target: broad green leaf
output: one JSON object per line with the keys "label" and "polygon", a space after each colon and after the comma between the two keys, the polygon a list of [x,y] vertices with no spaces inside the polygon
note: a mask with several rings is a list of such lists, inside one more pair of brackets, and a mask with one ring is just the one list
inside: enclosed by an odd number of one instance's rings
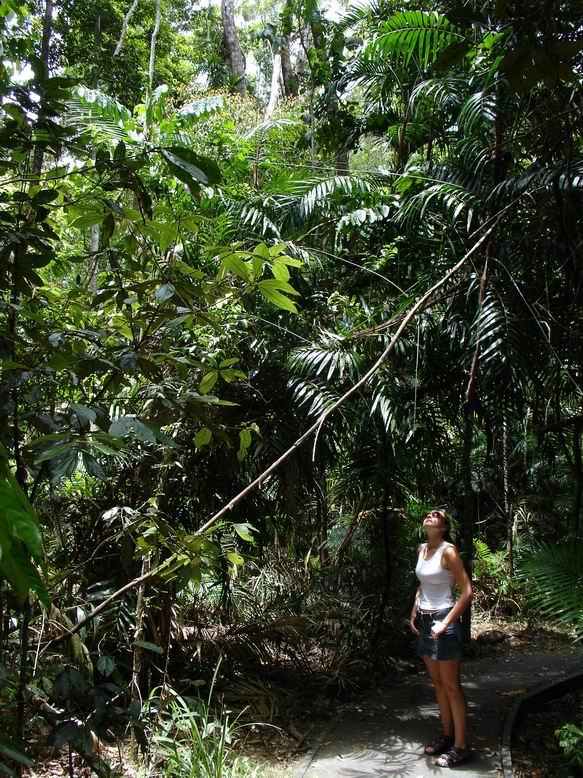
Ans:
{"label": "broad green leaf", "polygon": [[12,544],[9,556],[3,557],[0,561],[0,578],[4,577],[13,588],[19,602],[24,602],[30,591],[35,592],[45,607],[50,608],[51,604],[49,595],[41,579],[37,569],[24,554],[17,544]]}
{"label": "broad green leaf", "polygon": [[245,281],[249,281],[250,267],[238,254],[229,254],[221,259],[221,265],[226,269],[241,277]]}
{"label": "broad green leaf", "polygon": [[39,464],[45,461],[49,461],[61,455],[70,451],[77,445],[73,442],[68,442],[63,444],[55,446],[51,448],[44,452],[35,459],[35,464]]}
{"label": "broad green leaf", "polygon": [[194,441],[196,448],[200,448],[206,445],[211,441],[212,437],[212,433],[210,429],[206,427],[204,427],[199,430],[195,436]]}
{"label": "broad green leaf", "polygon": [[205,273],[192,267],[185,262],[181,260],[174,260],[174,266],[183,273],[193,278],[202,279],[206,277]]}
{"label": "broad green leaf", "polygon": [[299,295],[299,293],[288,283],[282,280],[274,278],[275,279],[267,279],[258,283],[264,289],[271,289],[288,294]]}
{"label": "broad green leaf", "polygon": [[95,440],[92,440],[89,445],[101,453],[108,456],[114,456],[119,454],[119,451],[105,444]]}
{"label": "broad green leaf", "polygon": [[226,556],[233,564],[238,565],[243,565],[244,563],[244,558],[239,554],[235,552],[231,551],[227,552]]}
{"label": "broad green leaf", "polygon": [[155,292],[155,297],[158,301],[162,302],[170,298],[174,295],[175,291],[175,287],[171,283],[167,283],[158,287]]}
{"label": "broad green leaf", "polygon": [[81,458],[85,469],[88,475],[96,477],[103,481],[107,481],[107,476],[97,461],[89,452],[83,451],[81,454]]}
{"label": "broad green leaf", "polygon": [[108,677],[115,671],[116,667],[115,661],[111,657],[103,655],[98,658],[97,664],[97,669],[103,676]]}
{"label": "broad green leaf", "polygon": [[163,648],[151,642],[143,640],[137,640],[133,642],[134,646],[142,648],[162,655],[164,652]]}
{"label": "broad green leaf", "polygon": [[289,281],[290,273],[288,269],[286,264],[280,261],[275,261],[271,266],[272,272],[275,278],[285,282]]}
{"label": "broad green leaf", "polygon": [[215,161],[209,157],[200,155],[187,148],[181,147],[171,147],[160,150],[162,155],[172,173],[180,180],[190,186],[195,186],[200,183],[204,185],[219,183],[221,178],[219,167]]}
{"label": "broad green leaf", "polygon": [[85,228],[97,225],[102,223],[105,217],[104,211],[87,211],[87,212],[78,217],[71,222],[71,227],[80,228]]}
{"label": "broad green leaf", "polygon": [[241,461],[245,458],[247,450],[251,444],[252,438],[250,430],[247,427],[239,431],[240,442],[239,449],[237,453],[237,458]]}
{"label": "broad green leaf", "polygon": [[124,416],[112,422],[108,431],[109,435],[117,437],[123,437],[134,429],[134,417],[128,416]]}
{"label": "broad green leaf", "polygon": [[150,430],[151,430],[158,442],[162,443],[172,448],[176,448],[178,446],[173,439],[168,435],[161,431],[161,429],[150,421],[145,421],[141,423]]}
{"label": "broad green leaf", "polygon": [[134,418],[134,423],[133,425],[134,431],[137,437],[144,442],[155,443],[157,439],[155,434],[152,429],[142,422]]}
{"label": "broad green leaf", "polygon": [[217,382],[219,373],[216,369],[207,373],[202,379],[199,386],[199,391],[204,395],[206,394],[214,387]]}
{"label": "broad green leaf", "polygon": [[[35,763],[20,750],[25,748],[25,744],[23,742],[22,744],[10,739],[5,735],[0,734],[0,754],[12,760],[21,764],[33,767]],[[7,772],[8,775],[16,775],[12,772]]]}
{"label": "broad green leaf", "polygon": [[260,243],[254,248],[253,254],[260,257],[265,260],[270,260],[271,256],[270,251],[265,243]]}
{"label": "broad green leaf", "polygon": [[303,262],[298,259],[289,257],[289,256],[282,255],[277,258],[277,261],[285,264],[292,267],[298,267],[298,268],[303,266]]}
{"label": "broad green leaf", "polygon": [[250,533],[252,531],[256,531],[256,529],[251,525],[247,523],[234,523],[233,527],[235,531],[242,539],[250,542],[254,542],[254,539]]}
{"label": "broad green leaf", "polygon": [[58,724],[52,734],[51,738],[53,747],[60,750],[66,743],[69,743],[77,737],[81,727],[81,723],[76,721],[66,721]]}
{"label": "broad green leaf", "polygon": [[275,305],[279,308],[295,313],[298,312],[296,305],[292,301],[279,291],[268,285],[268,282],[264,281],[258,284],[259,289],[262,294],[267,300]]}
{"label": "broad green leaf", "polygon": [[269,248],[269,255],[272,257],[282,254],[287,248],[287,243],[279,243]]}
{"label": "broad green leaf", "polygon": [[70,403],[70,407],[73,411],[81,416],[91,422],[95,422],[97,418],[97,415],[95,411],[87,406],[76,403]]}

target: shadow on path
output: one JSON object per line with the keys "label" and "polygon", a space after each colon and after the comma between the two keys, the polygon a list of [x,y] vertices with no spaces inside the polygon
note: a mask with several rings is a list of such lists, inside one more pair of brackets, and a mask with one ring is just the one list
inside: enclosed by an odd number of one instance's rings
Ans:
{"label": "shadow on path", "polygon": [[297,771],[296,778],[356,778],[390,776],[397,778],[427,778],[438,775],[453,775],[466,777],[499,775],[499,746],[505,719],[515,699],[540,684],[550,682],[582,669],[583,663],[583,648],[569,647],[555,653],[540,652],[526,653],[519,652],[499,653],[476,660],[467,660],[462,665],[463,683],[468,702],[470,737],[475,756],[474,762],[450,772],[434,765],[431,758],[423,754],[423,745],[431,740],[441,729],[430,682],[424,674],[391,677],[359,703],[347,705]]}

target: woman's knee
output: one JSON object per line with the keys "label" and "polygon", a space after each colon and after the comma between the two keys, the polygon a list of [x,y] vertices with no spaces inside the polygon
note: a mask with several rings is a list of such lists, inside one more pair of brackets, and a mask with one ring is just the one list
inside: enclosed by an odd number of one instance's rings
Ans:
{"label": "woman's knee", "polygon": [[463,697],[463,691],[460,684],[459,680],[451,679],[442,680],[441,682],[443,691],[447,694],[448,698]]}
{"label": "woman's knee", "polygon": [[446,692],[446,688],[443,679],[437,676],[438,677],[432,677],[431,679],[436,692],[441,693],[442,693]]}

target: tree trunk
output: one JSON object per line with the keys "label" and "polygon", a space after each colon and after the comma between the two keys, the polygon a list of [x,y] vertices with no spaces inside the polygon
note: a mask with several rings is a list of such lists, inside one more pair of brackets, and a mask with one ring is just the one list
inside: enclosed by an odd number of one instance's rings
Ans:
{"label": "tree trunk", "polygon": [[242,95],[246,95],[246,81],[245,60],[240,45],[235,24],[234,13],[234,5],[233,0],[222,0],[222,17],[224,32],[224,41],[227,52],[234,83],[234,88]]}
{"label": "tree trunk", "polygon": [[91,86],[93,89],[97,89],[99,78],[99,64],[101,56],[101,43],[102,39],[101,32],[101,13],[98,11],[95,18],[94,33],[94,53],[93,51],[94,62],[91,79]]}
{"label": "tree trunk", "polygon": [[[462,480],[464,493],[462,535],[462,547],[464,554],[464,565],[471,582],[473,570],[473,544],[475,524],[475,496],[472,483],[471,458],[473,443],[474,424],[473,419],[476,391],[476,384],[480,352],[480,332],[478,331],[465,397],[464,408],[464,431],[462,457]],[[483,272],[480,285],[478,311],[482,308],[488,283],[489,261],[491,242],[487,246]],[[471,602],[464,615],[462,622],[463,638],[465,643],[469,644],[471,640]]]}
{"label": "tree trunk", "polygon": [[289,52],[289,38],[285,36],[281,51],[281,69],[284,88],[284,93],[286,97],[297,97],[299,90],[299,85],[297,76],[293,69]]}
{"label": "tree trunk", "polygon": [[150,42],[150,52],[148,76],[148,83],[151,91],[153,87],[154,75],[155,59],[157,39],[160,27],[161,15],[161,0],[156,0],[156,10],[155,23]]}
{"label": "tree trunk", "polygon": [[327,563],[328,559],[327,547],[328,531],[328,508],[326,492],[326,479],[324,474],[319,482],[317,482],[317,518],[318,550],[318,557],[320,566],[320,570],[323,570]]}
{"label": "tree trunk", "polygon": [[4,580],[0,580],[0,658],[3,654],[4,650],[4,634],[5,612],[5,584]]}
{"label": "tree trunk", "polygon": [[137,7],[139,0],[133,0],[133,1],[123,21],[119,39],[114,51],[113,54],[114,57],[120,53],[125,37],[129,23],[134,12]]}
{"label": "tree trunk", "polygon": [[510,507],[509,482],[509,442],[508,419],[506,404],[506,400],[504,400],[502,423],[502,455],[503,477],[503,507],[505,519],[507,539],[508,569],[508,574],[513,575],[513,549],[514,545],[513,522]]}
{"label": "tree trunk", "polygon": [[390,543],[389,518],[389,497],[388,492],[385,488],[383,495],[381,514],[381,522],[385,569],[385,581],[379,611],[377,624],[374,635],[371,642],[373,646],[378,642],[384,621],[385,613],[391,587],[392,577],[392,563]]}
{"label": "tree trunk", "polygon": [[399,142],[396,163],[396,169],[399,170],[406,164],[409,156],[409,145],[406,139],[406,134],[410,117],[409,96],[408,94],[404,94],[403,98],[405,102],[405,106],[402,126],[399,135]]}
{"label": "tree trunk", "polygon": [[[28,676],[28,670],[30,630],[30,601],[27,596],[23,609],[22,621],[20,631],[20,657],[19,682],[17,692],[17,736],[22,742],[24,739],[25,715],[25,693]],[[18,765],[16,769],[18,775],[22,775],[22,766]]]}
{"label": "tree trunk", "polygon": [[[147,582],[144,578],[150,573],[151,565],[149,554],[142,559],[142,569],[141,574],[144,579],[140,584],[137,591],[136,602],[134,641],[144,640],[144,632],[143,628],[145,609],[144,598]],[[143,652],[141,647],[134,644],[133,649],[133,658],[132,675],[131,694],[133,699],[141,699],[141,679]]]}
{"label": "tree trunk", "polygon": [[[43,28],[40,57],[45,69],[47,78],[50,73],[49,60],[50,44],[52,33],[53,0],[46,0],[43,18]],[[38,147],[34,152],[31,172],[35,178],[31,181],[31,186],[37,184],[41,174],[44,155],[44,151],[42,147]],[[42,119],[42,113],[39,112],[39,120]]]}
{"label": "tree trunk", "polygon": [[282,68],[282,54],[278,52],[273,54],[273,66],[269,101],[265,111],[265,118],[272,114],[276,107],[279,93],[279,81]]}
{"label": "tree trunk", "polygon": [[315,89],[313,83],[310,90],[309,101],[310,134],[310,161],[312,168],[315,164],[315,127],[314,104],[314,97]]}
{"label": "tree trunk", "polygon": [[581,435],[583,427],[580,421],[575,426],[573,433],[573,455],[575,486],[574,509],[574,525],[575,537],[578,538],[580,529],[580,518],[582,501],[583,489],[582,455],[581,450]]}

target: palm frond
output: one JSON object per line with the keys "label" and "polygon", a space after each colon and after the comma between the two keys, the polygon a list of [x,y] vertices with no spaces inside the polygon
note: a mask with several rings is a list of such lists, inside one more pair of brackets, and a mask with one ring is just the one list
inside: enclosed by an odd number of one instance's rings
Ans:
{"label": "palm frond", "polygon": [[469,97],[464,103],[461,108],[458,119],[459,125],[466,134],[472,134],[480,125],[487,127],[494,122],[496,115],[496,96],[483,91],[478,91]]}
{"label": "palm frond", "polygon": [[430,205],[439,207],[450,222],[454,223],[463,218],[468,228],[473,219],[476,209],[482,200],[482,196],[477,187],[478,182],[472,176],[452,171],[444,167],[435,171],[435,177],[441,179],[438,183],[428,186],[424,190],[413,195],[405,201],[402,207],[402,219],[408,223],[417,220],[421,221]]}
{"label": "palm frond", "polygon": [[338,394],[329,389],[322,381],[298,379],[290,379],[288,385],[292,391],[292,395],[299,408],[309,405],[306,412],[309,418],[316,418],[331,407],[335,403],[338,398]]}
{"label": "palm frond", "polygon": [[[334,196],[344,194],[354,197],[364,193],[370,192],[372,188],[371,180],[352,176],[334,176],[334,177],[319,181],[308,190],[302,197],[298,204],[297,210],[303,219],[307,219],[321,202],[329,200]],[[300,188],[296,183],[296,191]]]}
{"label": "palm frond", "polygon": [[300,347],[294,350],[288,360],[288,365],[291,370],[303,376],[317,377],[322,374],[326,374],[326,379],[341,378],[346,374],[352,379],[357,375],[362,364],[362,356],[347,348],[344,340],[330,333],[319,344],[308,347]]}
{"label": "palm frond", "polygon": [[577,640],[583,639],[583,541],[578,541],[552,545],[543,545],[533,558],[524,563],[520,569],[521,574],[532,584],[529,595],[536,609],[559,626],[572,626]]}
{"label": "palm frond", "polygon": [[252,128],[243,136],[248,139],[258,136],[261,141],[273,130],[280,131],[285,127],[296,126],[302,124],[298,121],[279,117],[261,123]]}
{"label": "palm frond", "polygon": [[338,230],[342,230],[343,227],[350,226],[357,227],[365,223],[370,224],[386,220],[390,212],[390,207],[384,203],[376,207],[359,208],[347,214],[340,219],[338,223]]}
{"label": "palm frond", "polygon": [[456,110],[461,106],[464,94],[467,89],[467,80],[463,78],[455,76],[424,80],[413,89],[410,99],[410,106],[415,111],[422,104],[426,101],[430,101],[435,109],[439,111],[449,112]]}
{"label": "palm frond", "polygon": [[67,119],[68,123],[81,129],[86,129],[88,125],[93,126],[106,135],[127,142],[133,142],[128,130],[132,127],[132,114],[127,108],[113,98],[100,91],[83,87],[78,87],[67,102]]}
{"label": "palm frond", "polygon": [[372,109],[389,111],[395,90],[398,86],[398,81],[395,75],[395,67],[379,47],[369,44],[355,59],[349,68],[345,77],[342,82],[344,86],[354,83],[361,84],[364,88],[364,100],[368,113]]}
{"label": "palm frond", "polygon": [[225,104],[223,95],[211,95],[189,103],[184,105],[176,114],[176,118],[179,123],[186,126],[191,124],[194,121],[199,121],[207,118],[221,110]]}
{"label": "palm frond", "polygon": [[491,150],[485,147],[484,143],[478,139],[470,137],[463,137],[454,145],[454,152],[457,157],[457,161],[460,168],[470,174],[477,179],[481,179],[488,165],[492,160]]}
{"label": "palm frond", "polygon": [[454,41],[464,41],[464,35],[442,15],[435,12],[415,11],[402,11],[395,14],[381,25],[380,33],[373,45],[379,48],[386,56],[390,56],[397,62],[407,67],[411,60],[414,56],[422,69],[426,69],[431,62],[435,61],[441,52]]}
{"label": "palm frond", "polygon": [[404,139],[409,145],[412,150],[416,149],[423,145],[427,142],[429,129],[428,124],[424,122],[416,121],[410,121],[405,124],[401,123],[396,123],[389,126],[386,132],[391,143],[396,149],[402,141],[404,132]]}
{"label": "palm frond", "polygon": [[387,18],[389,12],[387,3],[383,0],[372,0],[369,2],[356,3],[350,6],[336,24],[336,26],[339,30],[344,31],[364,21],[377,25]]}
{"label": "palm frond", "polygon": [[583,158],[577,157],[568,164],[562,163],[546,166],[540,160],[536,160],[526,170],[511,178],[502,181],[492,192],[491,197],[506,196],[514,196],[530,187],[537,185],[544,187],[555,185],[562,190],[575,189],[579,190],[583,188]]}
{"label": "palm frond", "polygon": [[269,205],[269,200],[265,198],[257,198],[251,201],[243,202],[232,200],[225,200],[225,208],[226,214],[232,224],[244,229],[247,232],[263,238],[272,238],[281,239],[281,233],[280,228],[273,219],[273,214],[270,210]]}

